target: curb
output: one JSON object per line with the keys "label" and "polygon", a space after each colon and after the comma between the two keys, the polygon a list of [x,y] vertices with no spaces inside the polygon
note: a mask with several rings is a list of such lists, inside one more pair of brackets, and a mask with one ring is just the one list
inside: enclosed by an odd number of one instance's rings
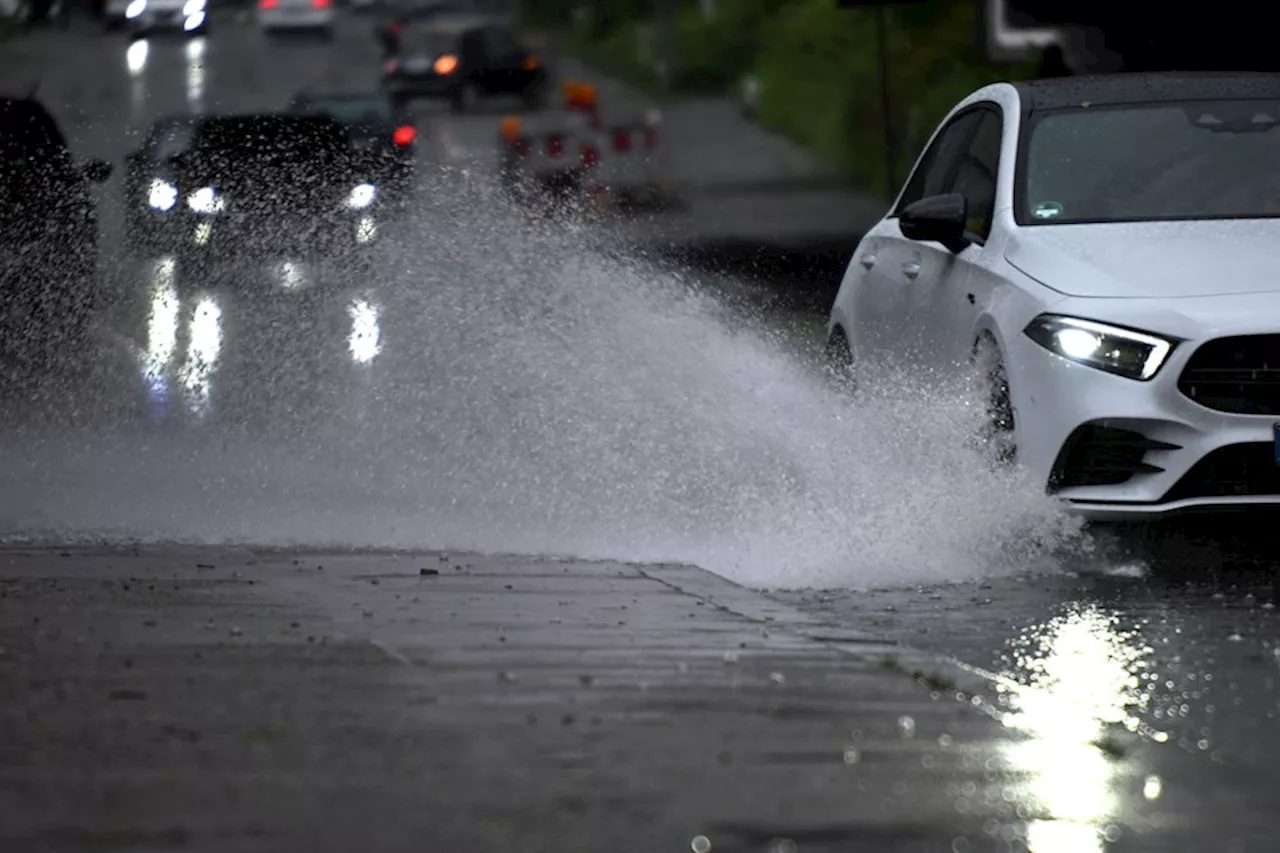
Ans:
{"label": "curb", "polygon": [[993,700],[993,693],[1003,684],[1000,677],[948,656],[937,655],[870,634],[844,628],[813,616],[772,598],[766,593],[742,586],[707,570],[692,566],[672,565],[626,564],[641,576],[660,582],[678,592],[795,638],[837,650],[844,654],[863,659],[878,658],[885,673],[911,678],[937,698],[950,694],[955,701],[962,702],[998,721],[1005,714]]}

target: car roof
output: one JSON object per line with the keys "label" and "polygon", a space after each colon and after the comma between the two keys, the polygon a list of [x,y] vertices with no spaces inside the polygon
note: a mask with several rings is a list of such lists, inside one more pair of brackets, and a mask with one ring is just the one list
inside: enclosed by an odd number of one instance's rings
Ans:
{"label": "car roof", "polygon": [[1161,102],[1212,100],[1280,99],[1280,74],[1269,73],[1199,72],[1158,72],[1053,78],[1015,83],[1024,109],[1033,111],[1059,109],[1085,105],[1098,106]]}
{"label": "car roof", "polygon": [[433,18],[415,25],[414,31],[425,34],[433,34],[457,36],[474,29],[490,26],[504,26],[508,23],[505,16],[473,12],[460,12],[458,13],[446,13],[437,18]]}

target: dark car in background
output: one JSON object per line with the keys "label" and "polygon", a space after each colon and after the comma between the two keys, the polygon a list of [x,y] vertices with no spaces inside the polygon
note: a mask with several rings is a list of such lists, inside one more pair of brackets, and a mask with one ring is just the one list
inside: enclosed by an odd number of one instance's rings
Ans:
{"label": "dark car in background", "polygon": [[378,200],[385,205],[401,205],[412,186],[416,168],[416,126],[404,106],[395,102],[384,92],[309,91],[299,94],[290,102],[289,109],[292,113],[322,115],[337,121],[346,128],[350,142],[354,169],[359,180],[375,186]]}
{"label": "dark car in background", "polygon": [[441,16],[426,24],[408,27],[401,31],[396,52],[385,60],[382,71],[382,86],[399,103],[418,98],[447,98],[456,112],[475,110],[482,99],[497,96],[519,96],[532,109],[544,103],[550,84],[548,71],[538,57],[524,46],[502,19],[483,15]]}
{"label": "dark car in background", "polygon": [[380,7],[377,21],[374,26],[374,36],[383,50],[384,58],[395,53],[400,35],[406,27],[421,25],[439,17],[477,11],[475,4],[466,0],[391,0]]}
{"label": "dark car in background", "polygon": [[378,212],[376,188],[355,168],[345,127],[327,116],[280,113],[163,120],[155,126],[142,146],[127,157],[126,206],[131,244],[138,251],[196,260],[221,260],[233,263],[268,257],[300,260],[341,255],[375,242]]}
{"label": "dark car in background", "polygon": [[0,256],[0,342],[6,350],[34,343],[68,344],[84,333],[98,303],[98,216],[90,185],[105,182],[113,170],[109,163],[97,159],[77,164],[55,119],[39,101],[30,97],[0,97]]}

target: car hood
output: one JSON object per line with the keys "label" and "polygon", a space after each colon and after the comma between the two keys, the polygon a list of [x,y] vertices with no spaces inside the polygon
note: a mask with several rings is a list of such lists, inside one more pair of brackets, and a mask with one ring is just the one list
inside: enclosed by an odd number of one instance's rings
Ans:
{"label": "car hood", "polygon": [[1280,219],[1122,223],[1037,226],[1022,228],[1009,239],[1004,256],[1011,265],[1050,288],[1069,296],[1097,298],[1171,298],[1280,292]]}

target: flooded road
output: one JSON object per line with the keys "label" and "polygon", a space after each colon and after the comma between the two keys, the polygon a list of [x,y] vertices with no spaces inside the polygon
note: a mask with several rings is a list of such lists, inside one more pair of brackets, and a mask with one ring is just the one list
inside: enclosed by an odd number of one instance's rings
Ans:
{"label": "flooded road", "polygon": [[[24,794],[38,777],[74,802],[87,789],[106,824],[125,775],[142,825],[167,755],[162,749],[116,777],[110,736],[91,755],[77,747],[83,707],[66,703],[66,684],[90,684],[102,712],[143,743],[191,742],[191,717],[225,740],[212,754],[235,782],[283,767],[309,781],[394,770],[377,790],[329,790],[323,810],[267,784],[257,819],[304,849],[407,849],[443,815],[451,842],[474,843],[474,813],[511,807],[489,850],[520,843],[526,815],[582,806],[606,778],[611,797],[598,816],[544,828],[547,847],[736,850],[1267,851],[1275,842],[1277,634],[1269,573],[1149,577],[1121,561],[1072,575],[1060,558],[1085,539],[1028,484],[991,474],[960,445],[975,413],[962,391],[897,380],[881,398],[853,410],[808,359],[821,317],[757,317],[744,284],[656,265],[591,232],[530,222],[492,196],[492,144],[500,113],[458,117],[423,105],[416,205],[357,266],[229,263],[216,274],[188,269],[176,258],[125,256],[120,173],[100,191],[104,246],[99,315],[88,347],[57,347],[52,365],[5,362],[0,533],[8,541],[191,543],[198,549],[149,557],[110,551],[6,558],[0,665],[16,738],[4,748],[25,761],[0,779],[30,818],[21,836],[37,849],[81,849],[50,794],[48,818]],[[226,23],[208,39],[129,41],[88,30],[33,37],[0,53],[6,80],[32,75],[81,156],[121,161],[155,119],[170,114],[278,109],[303,87],[373,85],[378,59],[365,22],[344,19],[334,43],[263,40],[252,28]],[[737,601],[732,619],[674,581],[645,576],[642,608],[639,569],[423,557],[374,571],[381,557],[336,558],[317,559],[207,550],[225,544],[474,549],[697,564],[746,585],[808,591],[777,594],[816,619],[780,627],[769,608]],[[305,704],[304,743],[322,743],[351,716],[330,717],[332,694],[308,695],[337,657],[344,661],[344,712],[366,720],[343,755],[308,765],[306,751],[261,755],[262,742],[290,741],[272,715]],[[217,822],[197,810],[212,786],[192,751],[182,835],[149,825],[107,836],[154,844],[197,838],[221,850]],[[617,724],[607,752],[581,723],[585,689],[616,674],[601,721]],[[385,733],[425,725],[434,736],[406,754],[423,764],[450,747],[428,790]],[[368,836],[389,796],[420,822],[377,845]],[[610,829],[620,807],[638,833],[663,814],[662,832],[631,848]],[[364,810],[334,834],[312,820],[358,795]],[[294,693],[254,693],[301,660],[312,664]],[[524,799],[539,771],[566,783],[560,798]],[[125,709],[151,695],[169,716],[136,725]],[[234,726],[218,713],[222,677],[235,680]],[[457,574],[440,600],[420,590],[442,567]],[[510,734],[504,753],[457,704]],[[275,849],[246,825],[238,849]],[[24,702],[64,708],[47,726]],[[43,737],[58,745],[56,761],[30,747]],[[173,688],[202,675],[198,699]],[[662,760],[642,762],[658,732]],[[203,596],[212,587],[231,591],[213,607]],[[74,623],[85,606],[97,635]],[[467,773],[471,788],[440,798]],[[557,680],[537,681],[552,657]]]}

